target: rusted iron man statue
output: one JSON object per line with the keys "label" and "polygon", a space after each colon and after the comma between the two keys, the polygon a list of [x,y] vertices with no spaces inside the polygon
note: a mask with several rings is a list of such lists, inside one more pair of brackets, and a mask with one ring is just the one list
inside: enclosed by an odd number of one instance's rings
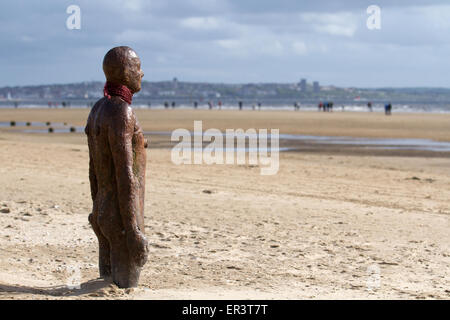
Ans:
{"label": "rusted iron man statue", "polygon": [[148,254],[148,246],[144,231],[144,197],[145,191],[146,149],[147,143],[131,106],[132,95],[141,90],[141,80],[143,76],[140,60],[134,50],[125,46],[112,48],[105,56],[103,62],[103,70],[107,79],[104,90],[104,97],[95,104],[90,112],[85,130],[88,140],[90,160],[89,167],[89,175],[93,205],[92,214],[89,215],[89,221],[98,239],[99,247],[99,266],[100,276],[104,278],[112,278],[113,282],[122,288],[137,287],[141,270],[147,260]]}

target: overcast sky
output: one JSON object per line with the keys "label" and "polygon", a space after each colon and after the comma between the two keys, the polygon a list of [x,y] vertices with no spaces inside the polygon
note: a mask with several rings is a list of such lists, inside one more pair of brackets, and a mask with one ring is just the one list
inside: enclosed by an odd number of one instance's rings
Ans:
{"label": "overcast sky", "polygon": [[[112,47],[120,45],[132,46],[141,58],[145,81],[171,80],[175,76],[181,81],[241,83],[250,82],[297,82],[301,78],[316,80],[325,85],[364,87],[396,87],[429,86],[450,87],[450,0],[410,0],[406,1],[384,0],[315,1],[291,0],[42,0],[38,1],[2,0],[0,4],[0,86],[64,83],[97,80],[103,81],[102,60],[105,53]],[[366,25],[367,17],[366,8],[373,4],[381,6],[381,30],[369,30]],[[73,3],[81,8],[81,30],[66,29],[67,7]]]}

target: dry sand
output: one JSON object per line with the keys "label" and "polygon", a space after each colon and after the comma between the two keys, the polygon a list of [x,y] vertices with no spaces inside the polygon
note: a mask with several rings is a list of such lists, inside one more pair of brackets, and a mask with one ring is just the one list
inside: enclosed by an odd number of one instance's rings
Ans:
{"label": "dry sand", "polygon": [[[87,221],[91,208],[88,177],[88,151],[84,134],[26,134],[18,132],[19,128],[0,128],[0,248],[0,299],[343,299],[365,298],[370,299],[450,299],[450,157],[431,153],[413,157],[386,154],[375,156],[328,152],[289,152],[280,154],[280,169],[276,176],[261,176],[258,167],[243,165],[174,165],[170,160],[170,149],[154,147],[148,150],[146,207],[145,212],[146,233],[150,243],[150,259],[143,269],[139,288],[125,291],[98,279],[96,238]],[[168,131],[177,128],[193,129],[193,120],[204,120],[204,128],[279,128],[281,133],[400,138],[411,137],[450,141],[450,115],[405,114],[386,117],[381,114],[338,112],[331,114],[303,112],[167,110],[137,110],[138,118],[145,130]],[[84,125],[88,110],[19,110],[0,110],[0,121],[53,121]],[[81,289],[66,287],[79,281]]]}

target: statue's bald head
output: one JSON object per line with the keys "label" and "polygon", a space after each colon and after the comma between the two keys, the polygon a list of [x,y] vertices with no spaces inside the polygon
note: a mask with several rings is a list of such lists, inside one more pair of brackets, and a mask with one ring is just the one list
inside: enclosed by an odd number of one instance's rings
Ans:
{"label": "statue's bald head", "polygon": [[144,74],[140,67],[140,60],[135,51],[129,47],[125,46],[119,46],[108,51],[103,60],[103,68],[107,81],[127,86],[133,93],[140,91],[141,87],[141,80]]}

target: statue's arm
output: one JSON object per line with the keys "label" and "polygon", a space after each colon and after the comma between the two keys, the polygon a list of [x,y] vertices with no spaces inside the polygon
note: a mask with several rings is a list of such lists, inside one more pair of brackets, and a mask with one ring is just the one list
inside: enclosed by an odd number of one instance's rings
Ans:
{"label": "statue's arm", "polygon": [[91,194],[92,200],[95,201],[98,189],[97,180],[94,167],[94,163],[92,157],[93,156],[90,156],[89,167],[89,175]]}
{"label": "statue's arm", "polygon": [[97,178],[95,172],[94,162],[91,153],[91,144],[89,136],[89,130],[90,132],[89,124],[89,120],[88,123],[85,128],[85,134],[88,136],[87,141],[88,139],[89,151],[89,177],[91,193],[91,197],[94,202],[95,200],[98,189]]}
{"label": "statue's arm", "polygon": [[114,164],[118,195],[120,213],[127,239],[127,243],[132,257],[137,260],[139,264],[143,265],[147,258],[147,242],[142,230],[140,230],[137,221],[137,217],[139,209],[139,182],[133,171],[133,166],[134,158],[132,145],[132,141],[136,119],[132,109],[124,102],[121,106],[114,106],[114,108],[111,125],[108,130],[108,138]]}

